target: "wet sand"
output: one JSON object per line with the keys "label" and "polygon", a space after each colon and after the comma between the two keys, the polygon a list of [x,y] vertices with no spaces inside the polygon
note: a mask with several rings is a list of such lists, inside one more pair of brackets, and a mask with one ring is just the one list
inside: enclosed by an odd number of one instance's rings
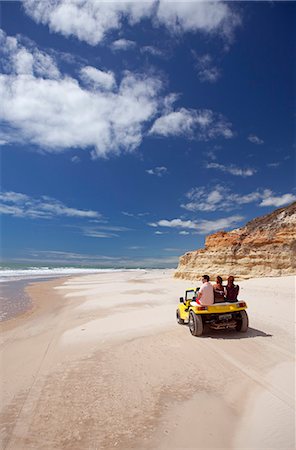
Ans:
{"label": "wet sand", "polygon": [[26,285],[28,284],[28,280],[17,280],[19,281],[7,282],[0,282],[0,294],[1,302],[0,321],[2,322],[11,319],[20,314],[24,313],[32,307],[32,303],[29,295],[26,294],[25,289]]}
{"label": "wet sand", "polygon": [[82,276],[36,284],[27,288],[34,305],[33,311],[3,324],[1,352],[2,448],[11,450],[44,449],[90,449],[221,448],[230,449],[247,448],[294,449],[295,375],[294,318],[295,277],[256,279],[241,282],[241,297],[249,303],[250,330],[244,334],[230,331],[209,333],[200,338],[191,337],[187,326],[178,326],[175,321],[175,311],[179,297],[192,283],[173,279],[171,270]]}
{"label": "wet sand", "polygon": [[0,295],[1,301],[0,322],[2,322],[13,319],[30,311],[34,306],[33,302],[31,297],[27,291],[27,287],[34,283],[41,283],[45,281],[62,279],[61,276],[52,276],[48,277],[35,277],[18,280],[13,280],[5,281],[0,283]]}

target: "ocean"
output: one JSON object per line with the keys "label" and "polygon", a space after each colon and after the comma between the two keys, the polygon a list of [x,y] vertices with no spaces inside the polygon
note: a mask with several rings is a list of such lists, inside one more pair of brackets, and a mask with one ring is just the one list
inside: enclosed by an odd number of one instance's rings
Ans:
{"label": "ocean", "polygon": [[[13,264],[9,263],[0,265],[0,299],[1,303],[0,312],[0,322],[5,321],[25,312],[31,308],[31,302],[30,298],[25,291],[25,287],[32,282],[41,282],[56,278],[73,275],[97,273],[120,272],[131,269],[105,268],[76,267],[66,266],[45,266],[41,265],[37,266],[33,266],[22,264]],[[140,269],[132,269],[133,270],[142,270]]]}

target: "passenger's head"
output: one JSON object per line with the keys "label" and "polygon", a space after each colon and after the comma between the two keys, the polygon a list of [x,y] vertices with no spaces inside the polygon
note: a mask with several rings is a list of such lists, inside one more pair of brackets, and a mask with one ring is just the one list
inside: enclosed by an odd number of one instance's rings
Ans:
{"label": "passenger's head", "polygon": [[217,284],[222,284],[223,280],[222,281],[222,277],[218,276],[217,275],[216,280]]}
{"label": "passenger's head", "polygon": [[229,276],[228,279],[228,284],[234,284],[234,277],[233,276]]}
{"label": "passenger's head", "polygon": [[209,282],[209,278],[210,279],[208,275],[204,275],[203,274],[202,279],[203,284],[205,282]]}

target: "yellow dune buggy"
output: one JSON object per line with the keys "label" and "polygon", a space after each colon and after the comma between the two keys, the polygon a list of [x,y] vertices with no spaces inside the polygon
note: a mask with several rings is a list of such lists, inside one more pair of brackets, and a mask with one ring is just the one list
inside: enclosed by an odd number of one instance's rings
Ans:
{"label": "yellow dune buggy", "polygon": [[215,303],[212,305],[207,306],[198,304],[196,300],[199,288],[185,290],[185,297],[180,297],[180,302],[176,311],[176,316],[178,324],[188,324],[191,334],[195,336],[201,336],[203,333],[206,327],[217,330],[224,329],[234,329],[240,332],[246,332],[248,329],[248,316],[246,311],[247,305],[244,301],[231,302]]}

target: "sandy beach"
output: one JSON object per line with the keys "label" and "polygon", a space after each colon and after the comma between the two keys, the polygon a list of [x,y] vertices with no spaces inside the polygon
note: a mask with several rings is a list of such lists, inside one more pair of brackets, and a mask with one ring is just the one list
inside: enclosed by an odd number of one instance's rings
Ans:
{"label": "sandy beach", "polygon": [[295,447],[295,277],[253,279],[240,282],[241,290],[240,299],[247,301],[250,327],[246,334],[230,331],[210,332],[199,338],[192,337],[187,326],[176,325],[175,314],[178,299],[193,282],[174,279],[172,270],[143,270],[78,276],[29,285],[28,290],[34,307],[25,314],[1,324],[1,450],[90,449],[178,449],[291,449]]}

